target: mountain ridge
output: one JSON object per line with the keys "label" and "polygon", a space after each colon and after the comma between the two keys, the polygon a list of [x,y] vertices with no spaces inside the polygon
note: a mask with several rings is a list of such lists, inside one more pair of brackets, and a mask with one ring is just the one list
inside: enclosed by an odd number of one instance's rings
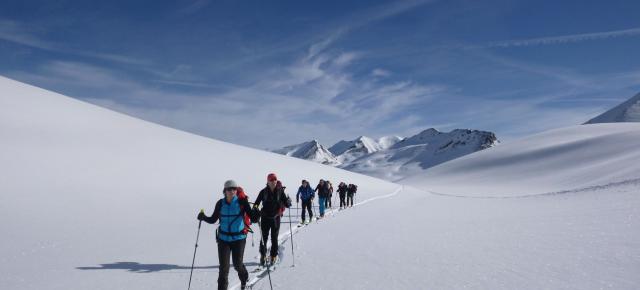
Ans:
{"label": "mountain ridge", "polygon": [[499,143],[494,133],[486,131],[465,129],[456,129],[449,132],[441,132],[434,128],[428,128],[412,136],[404,138],[397,136],[386,136],[376,139],[362,135],[352,140],[343,140],[339,141],[327,149],[316,140],[309,141],[275,150],[273,152],[329,165],[355,172],[392,181],[398,180],[420,172],[428,168],[465,155],[494,146]]}

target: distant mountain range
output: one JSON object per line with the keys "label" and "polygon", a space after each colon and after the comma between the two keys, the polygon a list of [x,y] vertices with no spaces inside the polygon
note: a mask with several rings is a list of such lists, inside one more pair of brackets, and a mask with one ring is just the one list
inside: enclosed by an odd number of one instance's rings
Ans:
{"label": "distant mountain range", "polygon": [[430,128],[410,137],[386,136],[378,139],[362,136],[350,141],[342,140],[328,148],[314,140],[278,149],[273,152],[289,156],[321,163],[372,176],[394,181],[419,173],[426,169],[444,162],[496,145],[498,141],[494,133],[485,131],[458,129],[448,132],[443,132]]}

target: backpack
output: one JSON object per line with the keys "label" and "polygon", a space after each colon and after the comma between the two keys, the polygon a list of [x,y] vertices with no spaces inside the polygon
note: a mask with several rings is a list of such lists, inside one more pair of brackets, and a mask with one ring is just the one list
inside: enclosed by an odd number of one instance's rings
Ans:
{"label": "backpack", "polygon": [[[285,204],[281,203],[280,200],[280,196],[279,191],[276,195],[276,202],[281,205],[278,212],[281,217],[284,215],[285,208],[286,208]],[[278,179],[277,183],[277,187],[281,187],[283,194],[285,190],[286,189]]]}
{"label": "backpack", "polygon": [[[253,232],[250,226],[251,226],[251,218],[249,214],[250,210],[251,211],[250,207],[249,209],[240,209],[244,211],[244,215],[243,218],[245,226],[242,232],[245,234],[249,233],[249,232],[253,233]],[[248,197],[244,191],[243,188],[239,187],[237,189],[237,195],[239,200],[246,200],[248,203]]]}

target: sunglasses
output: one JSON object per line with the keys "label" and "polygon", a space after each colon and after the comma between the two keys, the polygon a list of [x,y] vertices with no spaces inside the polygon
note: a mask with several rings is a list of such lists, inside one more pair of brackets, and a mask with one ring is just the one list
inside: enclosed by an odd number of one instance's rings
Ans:
{"label": "sunglasses", "polygon": [[235,187],[227,187],[229,188],[225,188],[224,191],[235,191],[238,189]]}

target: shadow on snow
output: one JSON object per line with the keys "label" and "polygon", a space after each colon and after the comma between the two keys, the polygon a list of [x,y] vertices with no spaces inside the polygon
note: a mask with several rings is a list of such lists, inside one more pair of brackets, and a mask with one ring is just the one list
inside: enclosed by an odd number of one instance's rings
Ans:
{"label": "shadow on snow", "polygon": [[[163,271],[178,270],[189,270],[192,268],[189,266],[183,266],[171,264],[143,264],[136,262],[116,262],[114,263],[100,264],[100,266],[88,267],[76,267],[76,269],[83,270],[126,270],[130,272],[141,273],[150,273]],[[220,267],[217,265],[213,266],[195,266],[194,269],[217,269]],[[245,266],[256,266],[259,264],[255,262],[245,263]]]}

